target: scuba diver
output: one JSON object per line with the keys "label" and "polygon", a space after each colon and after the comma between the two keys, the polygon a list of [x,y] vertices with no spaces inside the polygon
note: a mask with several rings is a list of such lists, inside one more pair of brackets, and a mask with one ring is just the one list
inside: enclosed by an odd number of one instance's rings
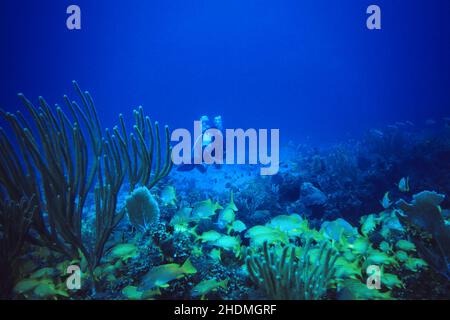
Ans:
{"label": "scuba diver", "polygon": [[[202,153],[204,148],[212,142],[212,136],[205,132],[209,129],[217,129],[222,131],[223,129],[222,117],[219,115],[214,117],[213,123],[212,127],[209,123],[209,116],[203,115],[200,120],[202,127],[202,135],[197,138],[191,151],[191,159],[190,164],[183,164],[177,167],[177,171],[185,172],[190,170],[196,169],[202,173],[206,173],[207,169],[206,165],[202,163],[203,164],[194,164],[194,151],[197,144],[201,143],[202,147]],[[214,165],[218,168],[222,165],[216,164]],[[225,143],[225,137],[224,140]]]}

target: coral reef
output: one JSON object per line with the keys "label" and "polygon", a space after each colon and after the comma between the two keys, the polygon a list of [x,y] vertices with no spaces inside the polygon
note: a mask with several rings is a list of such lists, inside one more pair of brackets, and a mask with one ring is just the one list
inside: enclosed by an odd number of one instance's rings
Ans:
{"label": "coral reef", "polygon": [[[400,124],[381,130],[371,130],[363,139],[320,148],[290,143],[284,150],[279,173],[271,177],[260,177],[257,168],[249,166],[230,166],[212,167],[206,172],[171,172],[169,131],[166,126],[164,140],[160,136],[158,123],[152,123],[140,107],[133,111],[134,121],[132,132],[128,132],[123,116],[119,114],[119,125],[110,130],[101,127],[92,98],[74,83],[81,104],[64,97],[67,112],[60,107],[52,108],[40,97],[38,108],[20,94],[21,99],[29,114],[1,112],[9,127],[0,130],[0,290],[3,299],[351,299],[448,299],[450,291],[449,272],[450,214],[448,196],[450,189],[450,130],[419,130],[408,124]],[[82,282],[80,290],[70,290],[65,282],[69,280],[68,267],[78,266]],[[380,275],[379,289],[371,290],[366,285],[374,270]]]}

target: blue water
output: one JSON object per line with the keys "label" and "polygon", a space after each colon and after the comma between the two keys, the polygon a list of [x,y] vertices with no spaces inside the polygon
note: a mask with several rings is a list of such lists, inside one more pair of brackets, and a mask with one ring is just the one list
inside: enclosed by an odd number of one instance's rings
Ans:
{"label": "blue water", "polygon": [[[450,0],[399,0],[192,0],[127,1],[85,0],[2,0],[0,10],[0,109],[12,112],[23,108],[16,94],[21,91],[34,103],[42,95],[51,104],[61,104],[69,122],[58,119],[46,137],[26,111],[20,123],[30,131],[11,130],[12,118],[0,111],[0,253],[0,299],[145,299],[149,289],[156,299],[311,299],[373,299],[450,299],[450,108]],[[86,111],[73,115],[64,104],[63,93],[80,102],[72,85],[72,79],[94,96],[102,129],[116,126],[122,113],[131,133],[133,110],[142,104],[146,115],[166,126],[193,130],[193,122],[203,116],[222,116],[224,128],[280,129],[281,146],[277,174],[260,178],[260,166],[224,165],[176,167],[159,176],[155,153],[146,149],[121,142],[105,134],[99,167],[94,158],[91,132],[80,118]],[[66,292],[65,262],[75,263],[79,257],[84,278],[81,290]],[[368,264],[382,265],[383,277],[390,274],[380,291],[367,289]],[[366,8],[373,3],[381,7],[382,31],[366,29]],[[81,30],[66,29],[66,8],[73,3],[81,6]],[[272,265],[260,253],[264,242],[272,258],[282,253],[286,263]],[[96,174],[90,184],[83,171],[88,168]],[[202,294],[198,291],[212,280],[218,282]],[[269,146],[271,156],[279,149]],[[17,156],[6,147],[9,141]],[[34,207],[31,226],[26,227]],[[156,182],[144,181],[147,174]],[[294,288],[279,292],[275,288]],[[326,259],[320,258],[326,247]],[[278,275],[302,275],[295,278]],[[270,273],[270,280],[260,280]]]}
{"label": "blue water", "polygon": [[[143,104],[147,114],[172,128],[181,127],[191,128],[193,120],[203,115],[222,115],[227,128],[281,128],[281,140],[312,141],[321,143],[338,141],[359,135],[366,130],[401,120],[423,123],[424,119],[448,116],[450,77],[450,26],[447,22],[450,15],[450,2],[446,0],[360,1],[287,0],[283,1],[250,0],[205,1],[90,1],[19,1],[3,1],[1,9],[0,106],[7,110],[15,110],[20,104],[15,94],[20,91],[33,99],[42,94],[50,103],[61,102],[62,93],[73,93],[70,80],[76,79],[82,87],[92,93],[101,114],[101,120],[107,127],[116,124],[120,112],[129,118],[132,108]],[[67,5],[77,3],[82,11],[82,31],[68,31],[65,25]],[[366,27],[366,8],[374,2],[382,8],[382,31],[369,31]]]}

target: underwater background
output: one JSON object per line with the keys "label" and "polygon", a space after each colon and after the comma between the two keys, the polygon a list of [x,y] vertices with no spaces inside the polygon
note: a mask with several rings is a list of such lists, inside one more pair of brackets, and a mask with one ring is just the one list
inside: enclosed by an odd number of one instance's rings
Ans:
{"label": "underwater background", "polygon": [[[0,210],[0,296],[4,299],[449,299],[450,120],[450,3],[444,0],[376,1],[267,1],[128,1],[3,1],[0,19],[0,107],[1,111]],[[208,166],[187,171],[171,164],[164,126],[193,130],[193,121],[207,115],[212,123],[215,116],[221,116],[224,128],[280,128],[280,172],[273,176],[260,176],[258,166],[244,165]],[[382,30],[366,29],[366,8],[375,3],[382,9]],[[81,8],[81,30],[66,29],[66,8],[73,3]],[[381,288],[369,289],[370,266],[380,267]],[[68,266],[80,267],[81,288],[71,276]]]}

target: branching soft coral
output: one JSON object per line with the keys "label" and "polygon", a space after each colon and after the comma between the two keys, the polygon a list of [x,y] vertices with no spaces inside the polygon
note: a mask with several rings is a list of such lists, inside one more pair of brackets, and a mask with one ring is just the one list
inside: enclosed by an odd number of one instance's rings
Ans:
{"label": "branching soft coral", "polygon": [[14,278],[14,269],[16,260],[22,252],[22,248],[31,223],[31,220],[37,208],[34,204],[33,199],[28,199],[24,197],[18,203],[10,200],[6,201],[0,200],[0,298],[7,297],[12,290]]}
{"label": "branching soft coral", "polygon": [[[115,228],[125,214],[125,208],[117,209],[117,197],[124,180],[128,176],[132,192],[136,185],[145,185],[151,188],[169,173],[172,167],[169,129],[165,126],[165,164],[161,159],[161,144],[158,124],[152,125],[148,117],[144,117],[142,108],[134,112],[135,119],[134,132],[128,135],[121,115],[120,128],[115,126],[113,134],[108,130],[102,129],[92,97],[88,92],[82,92],[78,85],[74,82],[81,104],[64,97],[67,111],[58,106],[53,110],[41,96],[39,100],[39,106],[35,106],[21,94],[19,96],[31,116],[27,120],[19,111],[15,113],[0,111],[0,115],[9,123],[13,136],[9,137],[2,129],[0,135],[0,191],[5,201],[19,202],[21,198],[33,199],[30,206],[38,208],[32,218],[31,227],[34,232],[28,234],[27,238],[30,242],[56,250],[71,259],[85,258],[89,269],[92,274],[107,249],[106,245]],[[83,211],[87,197],[92,191],[95,197],[95,239],[92,246],[82,235]],[[6,217],[4,221],[0,221],[1,228],[5,228],[11,218]]]}

